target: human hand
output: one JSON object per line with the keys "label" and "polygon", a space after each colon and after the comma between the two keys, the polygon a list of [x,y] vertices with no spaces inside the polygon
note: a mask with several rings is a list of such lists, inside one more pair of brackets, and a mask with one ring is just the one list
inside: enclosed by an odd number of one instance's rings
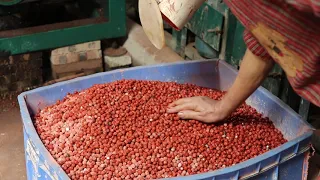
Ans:
{"label": "human hand", "polygon": [[229,114],[221,105],[221,102],[219,101],[214,100],[208,97],[202,96],[196,96],[198,97],[193,97],[180,99],[168,105],[167,113],[178,113],[178,116],[182,119],[192,119],[201,121],[207,123],[211,123],[221,121],[225,119]]}

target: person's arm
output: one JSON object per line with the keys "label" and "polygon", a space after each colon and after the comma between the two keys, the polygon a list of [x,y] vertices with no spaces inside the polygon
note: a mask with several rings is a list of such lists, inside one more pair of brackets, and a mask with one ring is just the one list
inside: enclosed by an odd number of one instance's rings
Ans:
{"label": "person's arm", "polygon": [[195,97],[180,99],[172,103],[168,107],[168,113],[177,113],[183,119],[194,119],[205,122],[210,123],[220,121],[224,119],[228,116],[240,105],[255,91],[266,77],[273,66],[274,62],[271,60],[267,60],[262,58],[255,55],[249,50],[247,50],[242,61],[238,75],[234,83],[228,91],[221,101],[216,101],[207,97]]}
{"label": "person's arm", "polygon": [[231,113],[239,106],[258,88],[262,82],[267,76],[274,64],[274,61],[270,60],[264,60],[260,57],[256,56],[249,50],[247,50],[242,62],[240,68],[238,75],[234,83],[225,96],[221,102],[221,106],[228,109],[228,114]]}

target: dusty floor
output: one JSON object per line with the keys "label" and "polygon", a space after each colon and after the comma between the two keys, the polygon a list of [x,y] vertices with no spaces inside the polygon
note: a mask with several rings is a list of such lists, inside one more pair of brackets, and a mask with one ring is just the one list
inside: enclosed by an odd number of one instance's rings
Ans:
{"label": "dusty floor", "polygon": [[25,180],[26,178],[25,162],[24,155],[23,139],[22,124],[20,116],[19,108],[14,101],[6,100],[0,100],[0,116],[0,180]]}
{"label": "dusty floor", "polygon": [[[23,139],[22,126],[22,121],[21,123],[19,108],[17,104],[14,100],[0,100],[0,180],[25,180],[26,178],[25,162],[24,155]],[[320,156],[317,155],[310,159],[310,165],[309,180],[320,180]]]}

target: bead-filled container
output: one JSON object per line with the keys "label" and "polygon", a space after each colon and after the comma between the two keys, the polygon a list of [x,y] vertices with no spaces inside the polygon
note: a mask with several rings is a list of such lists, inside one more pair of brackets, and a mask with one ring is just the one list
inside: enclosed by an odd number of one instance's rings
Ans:
{"label": "bead-filled container", "polygon": [[[40,110],[64,98],[67,94],[86,89],[96,84],[101,84],[123,79],[152,80],[156,80],[168,82],[187,83],[195,84],[200,86],[222,90],[226,90],[230,87],[236,76],[237,72],[224,62],[217,60],[205,60],[201,61],[183,62],[171,64],[165,64],[112,71],[79,78],[26,92],[19,95],[19,101],[22,118],[24,126],[24,135],[26,162],[28,179],[70,179],[51,155],[44,145],[41,141],[32,121],[32,117]],[[305,122],[291,109],[277,98],[263,88],[259,88],[246,102],[253,107],[259,112],[271,119],[275,127],[280,130],[287,142],[282,145],[253,158],[232,166],[208,172],[180,177],[168,178],[171,179],[246,179],[250,178],[255,179],[297,179],[306,178],[308,169],[309,145],[312,133],[312,127]]]}

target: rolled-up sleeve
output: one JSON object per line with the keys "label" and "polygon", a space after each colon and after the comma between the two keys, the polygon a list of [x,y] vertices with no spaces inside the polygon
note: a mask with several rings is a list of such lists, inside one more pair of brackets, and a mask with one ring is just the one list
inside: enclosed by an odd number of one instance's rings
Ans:
{"label": "rolled-up sleeve", "polygon": [[251,31],[245,30],[243,34],[243,38],[245,43],[246,44],[248,49],[255,55],[262,58],[263,59],[267,60],[271,60],[272,59],[271,57],[266,50],[258,41],[250,32]]}

